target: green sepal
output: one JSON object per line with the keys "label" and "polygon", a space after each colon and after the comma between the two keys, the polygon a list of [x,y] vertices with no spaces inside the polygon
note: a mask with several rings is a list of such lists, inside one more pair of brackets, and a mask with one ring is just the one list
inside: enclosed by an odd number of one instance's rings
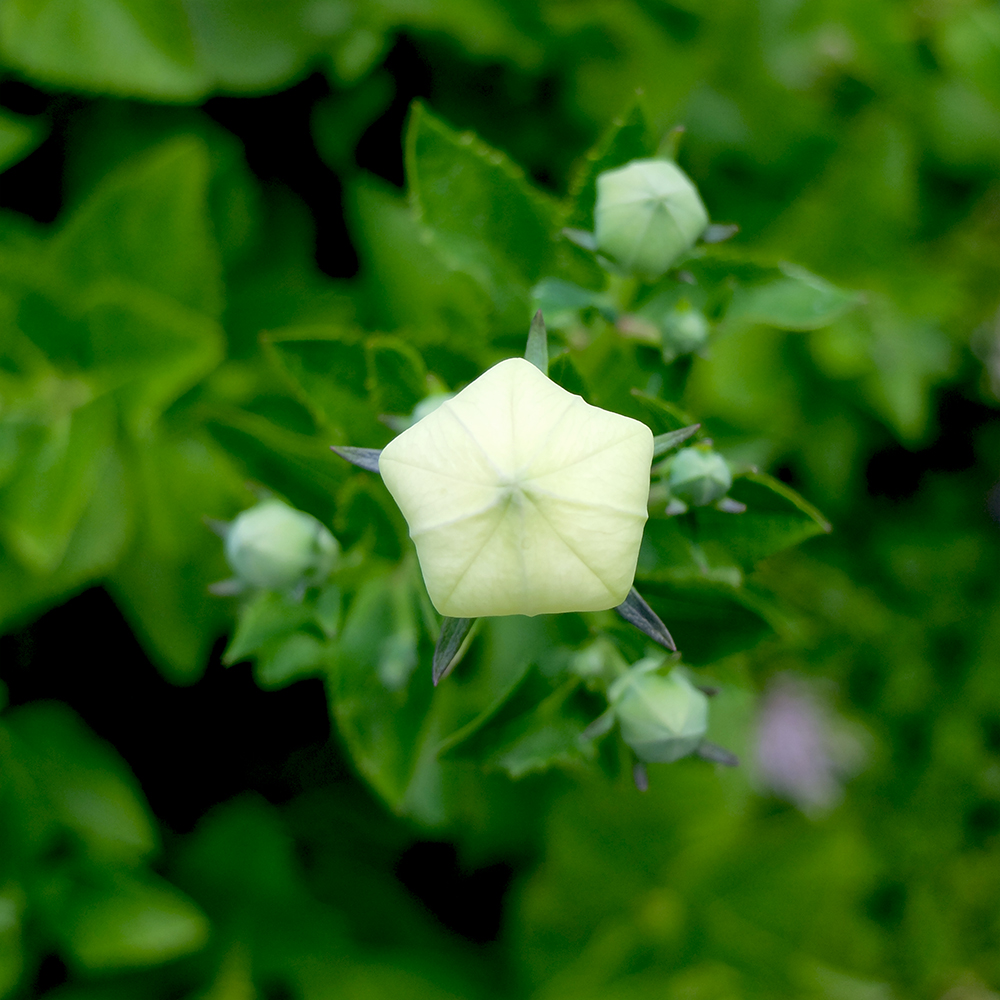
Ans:
{"label": "green sepal", "polygon": [[548,345],[546,328],[542,310],[538,309],[532,319],[529,331],[524,357],[544,374],[548,375],[549,362]]}

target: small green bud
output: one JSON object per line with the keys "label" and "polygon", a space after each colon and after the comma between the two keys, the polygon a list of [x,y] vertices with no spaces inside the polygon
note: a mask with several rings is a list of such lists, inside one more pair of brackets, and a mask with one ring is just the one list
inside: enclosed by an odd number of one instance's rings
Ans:
{"label": "small green bud", "polygon": [[339,546],[335,538],[317,519],[306,513],[294,509],[277,499],[269,499],[240,514],[229,527],[225,542],[226,557],[237,577],[246,585],[271,590],[288,590],[303,584],[323,582],[332,570],[339,553]]}
{"label": "small green bud", "polygon": [[709,323],[701,311],[690,306],[686,301],[682,301],[662,318],[660,324],[662,335],[662,347],[664,359],[668,363],[678,356],[695,352],[706,343],[709,333]]}
{"label": "small green bud", "polygon": [[668,483],[671,493],[679,499],[693,506],[705,506],[724,496],[732,486],[732,474],[724,458],[704,445],[682,449],[671,461]]}
{"label": "small green bud", "polygon": [[672,161],[660,159],[637,159],[620,168],[602,173],[597,178],[597,199],[595,207],[595,238],[598,249],[611,257],[625,269],[653,280],[665,273],[683,253],[691,247],[708,225],[707,212],[693,183]]}
{"label": "small green bud", "polygon": [[622,737],[643,762],[671,762],[693,753],[701,743],[707,729],[708,706],[705,694],[695,688],[680,670],[674,669],[665,677],[655,672],[663,661],[659,658],[640,661],[614,683],[607,693],[620,726]]}

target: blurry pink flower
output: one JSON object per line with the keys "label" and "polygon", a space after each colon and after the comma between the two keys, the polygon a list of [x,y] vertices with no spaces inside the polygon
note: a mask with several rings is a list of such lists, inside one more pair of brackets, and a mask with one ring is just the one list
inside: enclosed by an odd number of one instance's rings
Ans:
{"label": "blurry pink flower", "polygon": [[754,752],[756,782],[763,788],[793,803],[808,815],[822,812],[837,804],[841,799],[844,780],[862,768],[865,755],[863,743],[857,730],[836,714],[816,686],[788,675],[780,675],[771,682],[761,701],[757,721]]}

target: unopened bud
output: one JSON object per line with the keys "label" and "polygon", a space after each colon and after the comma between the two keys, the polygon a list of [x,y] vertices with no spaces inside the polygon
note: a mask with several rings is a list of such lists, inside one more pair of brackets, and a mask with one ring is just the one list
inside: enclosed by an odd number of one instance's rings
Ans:
{"label": "unopened bud", "polygon": [[671,493],[677,498],[693,506],[705,506],[724,496],[732,486],[732,475],[728,465],[721,455],[702,445],[681,450],[671,461],[668,483]]}
{"label": "unopened bud", "polygon": [[242,513],[234,520],[226,535],[225,550],[227,559],[238,578],[246,585],[272,590],[288,590],[302,584],[323,582],[331,571],[339,555],[339,546],[333,535],[315,518],[276,499],[269,499]]}
{"label": "unopened bud", "polygon": [[655,672],[662,660],[641,660],[614,683],[607,693],[620,725],[622,737],[643,762],[671,762],[693,753],[701,743],[707,729],[708,705],[706,695],[693,686],[681,670],[675,669],[665,677]]}
{"label": "unopened bud", "polygon": [[690,306],[686,301],[682,301],[673,309],[660,319],[660,325],[662,336],[662,348],[665,361],[670,362],[677,356],[692,353],[700,349],[706,343],[709,333],[709,323],[701,311]]}
{"label": "unopened bud", "polygon": [[637,159],[620,168],[602,173],[597,178],[597,199],[595,207],[595,241],[599,250],[633,273],[651,279],[661,276],[690,248],[708,225],[708,216],[697,190],[690,180],[672,161],[661,159]]}

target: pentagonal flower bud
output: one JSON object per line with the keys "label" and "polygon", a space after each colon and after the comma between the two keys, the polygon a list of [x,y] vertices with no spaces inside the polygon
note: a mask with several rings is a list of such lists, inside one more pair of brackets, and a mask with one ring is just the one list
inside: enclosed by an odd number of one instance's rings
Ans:
{"label": "pentagonal flower bud", "polygon": [[725,495],[732,486],[732,474],[723,456],[701,445],[680,450],[671,461],[668,482],[669,489],[675,497],[693,506],[702,506],[712,503]]}
{"label": "pentagonal flower bud", "polygon": [[706,695],[693,686],[681,670],[674,669],[665,677],[655,671],[662,662],[659,658],[639,662],[610,686],[608,696],[619,723],[623,738],[641,760],[649,762],[671,762],[695,752],[707,731],[708,708]]}
{"label": "pentagonal flower bud", "polygon": [[299,585],[323,581],[333,569],[339,553],[339,546],[333,535],[315,518],[276,499],[269,499],[240,514],[229,527],[225,541],[226,557],[239,580],[250,586],[273,590],[289,590]]}
{"label": "pentagonal flower bud", "polygon": [[595,239],[598,249],[612,258],[624,268],[643,277],[654,279],[665,273],[694,243],[708,225],[708,216],[697,190],[687,176],[672,161],[660,159],[637,159],[620,168],[602,173],[597,178],[597,198],[595,208]]}
{"label": "pentagonal flower bud", "polygon": [[501,362],[390,443],[381,453],[378,468],[407,521],[431,601],[441,614],[454,618],[606,610],[624,602],[632,583],[647,510],[653,441],[651,431],[638,421],[591,406],[550,380],[530,362],[517,358]]}

